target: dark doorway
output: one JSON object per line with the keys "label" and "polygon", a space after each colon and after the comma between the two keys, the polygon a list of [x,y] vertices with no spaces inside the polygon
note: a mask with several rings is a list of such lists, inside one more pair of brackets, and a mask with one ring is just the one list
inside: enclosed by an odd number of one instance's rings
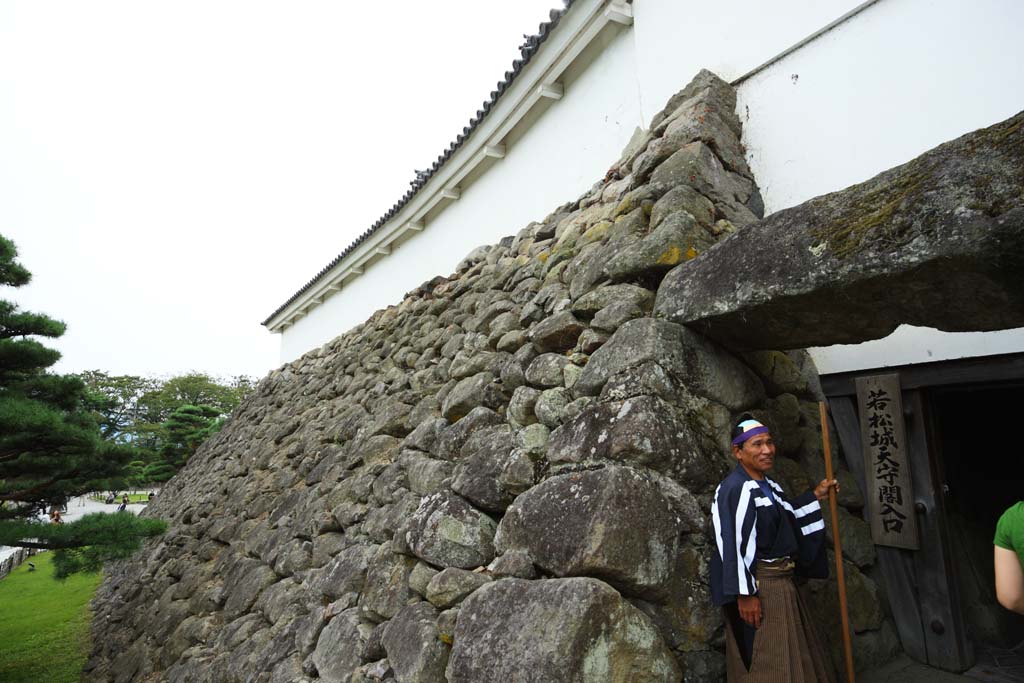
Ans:
{"label": "dark doorway", "polygon": [[977,656],[978,668],[995,667],[1004,675],[1020,675],[1024,681],[1024,647],[1024,618],[1001,607],[995,598],[992,542],[996,522],[1007,507],[1024,498],[1024,455],[1021,451],[1019,431],[1024,424],[1024,383],[936,387],[928,391],[933,434],[931,442],[943,495],[943,504],[950,545],[950,556],[967,633]]}

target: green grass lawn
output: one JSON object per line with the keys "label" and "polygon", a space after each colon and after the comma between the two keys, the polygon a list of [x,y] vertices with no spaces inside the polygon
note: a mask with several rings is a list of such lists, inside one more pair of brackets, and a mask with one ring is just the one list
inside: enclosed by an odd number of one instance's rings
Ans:
{"label": "green grass lawn", "polygon": [[89,624],[91,613],[88,605],[101,579],[101,574],[74,575],[63,582],[54,580],[51,553],[41,553],[29,559],[37,568],[30,573],[27,561],[0,582],[0,681],[7,683],[73,683],[78,681],[90,647]]}

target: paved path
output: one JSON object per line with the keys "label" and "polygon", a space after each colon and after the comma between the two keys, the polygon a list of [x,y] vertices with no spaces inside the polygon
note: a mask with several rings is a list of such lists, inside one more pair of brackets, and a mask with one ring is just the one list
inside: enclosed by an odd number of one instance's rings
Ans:
{"label": "paved path", "polygon": [[[85,496],[72,498],[68,505],[66,514],[61,515],[66,523],[79,519],[86,514],[97,512],[104,512],[111,513],[117,510],[118,504],[112,504],[108,505],[101,501],[94,501]],[[0,562],[15,552],[15,549],[5,546],[0,546]],[[128,505],[126,509],[134,514],[139,514],[147,505],[138,503]]]}

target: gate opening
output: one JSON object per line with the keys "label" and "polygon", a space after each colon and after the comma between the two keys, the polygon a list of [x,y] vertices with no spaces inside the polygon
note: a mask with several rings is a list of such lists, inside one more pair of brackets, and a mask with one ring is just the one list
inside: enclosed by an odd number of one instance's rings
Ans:
{"label": "gate opening", "polygon": [[1024,439],[1019,434],[1024,421],[1024,383],[1016,382],[993,385],[936,387],[929,392],[934,433],[932,443],[938,452],[936,460],[949,539],[952,568],[962,603],[961,608],[969,638],[974,646],[979,666],[996,665],[1004,675],[1024,674],[1024,616],[1015,614],[998,605],[994,588],[993,539],[996,522],[1005,509],[1024,498]]}

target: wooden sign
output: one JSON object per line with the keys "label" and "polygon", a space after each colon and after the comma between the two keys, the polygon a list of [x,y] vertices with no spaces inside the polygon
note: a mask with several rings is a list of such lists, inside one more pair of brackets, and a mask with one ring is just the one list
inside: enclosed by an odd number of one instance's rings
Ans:
{"label": "wooden sign", "polygon": [[873,540],[875,544],[916,550],[920,547],[901,398],[898,374],[890,374],[858,378],[856,384],[864,457],[867,500]]}

